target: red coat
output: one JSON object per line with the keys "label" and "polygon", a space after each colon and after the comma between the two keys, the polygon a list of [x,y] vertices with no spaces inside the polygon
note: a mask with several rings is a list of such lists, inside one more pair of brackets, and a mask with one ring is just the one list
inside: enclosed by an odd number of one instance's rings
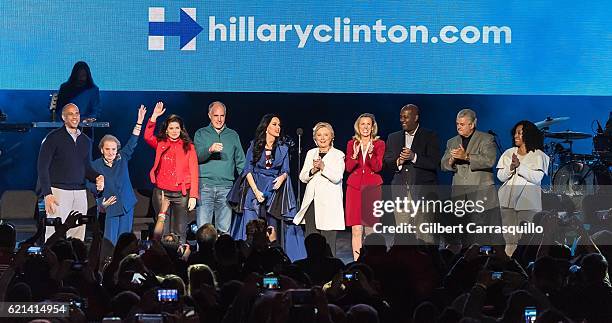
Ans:
{"label": "red coat", "polygon": [[[180,185],[182,194],[186,195],[189,189],[189,197],[199,198],[198,173],[198,163],[194,145],[191,144],[187,153],[185,154],[176,154],[176,179],[171,179]],[[157,177],[157,173],[161,157],[165,151],[170,148],[170,142],[166,140],[159,141],[154,134],[156,123],[149,120],[147,123],[144,134],[144,141],[156,150],[154,164],[150,172],[150,178],[152,183],[155,184],[158,182]],[[185,151],[180,148],[181,153]]]}
{"label": "red coat", "polygon": [[[373,216],[372,210],[362,210],[362,205],[372,205],[373,201],[380,199],[380,186],[383,182],[382,178],[378,173],[382,170],[384,151],[385,153],[385,143],[382,139],[373,141],[373,150],[372,157],[366,156],[365,163],[363,162],[361,150],[357,155],[357,159],[352,159],[354,139],[350,139],[347,145],[345,160],[345,170],[350,173],[347,182],[345,213],[345,222],[347,226],[361,225],[372,226],[378,221]],[[366,186],[370,188],[365,190]],[[371,189],[373,187],[377,189]]]}
{"label": "red coat", "polygon": [[350,173],[347,181],[347,185],[358,189],[363,186],[378,185],[382,185],[383,181],[381,176],[378,173],[382,170],[384,151],[385,153],[385,142],[382,140],[377,140],[373,141],[374,147],[372,157],[366,156],[365,163],[363,161],[361,150],[358,154],[357,159],[352,159],[354,150],[353,147],[355,139],[348,140],[345,161],[345,170]]}

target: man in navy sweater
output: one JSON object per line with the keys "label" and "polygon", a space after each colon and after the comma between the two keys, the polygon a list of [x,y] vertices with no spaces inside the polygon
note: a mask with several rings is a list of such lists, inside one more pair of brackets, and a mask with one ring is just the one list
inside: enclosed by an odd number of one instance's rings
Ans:
{"label": "man in navy sweater", "polygon": [[[64,223],[70,211],[75,210],[83,214],[87,213],[86,179],[96,183],[96,189],[101,192],[104,187],[104,177],[95,171],[91,165],[91,139],[81,132],[79,128],[80,118],[79,108],[74,103],[68,103],[62,109],[62,118],[65,126],[50,132],[43,141],[40,150],[37,169],[38,173],[38,188],[44,200],[47,217],[60,217]],[[85,234],[85,225],[81,225],[68,231],[67,236],[84,240]],[[54,228],[46,226],[45,241],[54,233]]]}

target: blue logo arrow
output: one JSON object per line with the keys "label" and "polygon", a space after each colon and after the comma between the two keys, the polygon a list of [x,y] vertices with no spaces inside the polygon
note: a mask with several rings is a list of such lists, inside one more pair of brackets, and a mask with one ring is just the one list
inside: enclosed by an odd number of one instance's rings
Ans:
{"label": "blue logo arrow", "polygon": [[189,16],[185,11],[181,9],[179,22],[149,22],[149,36],[180,36],[180,45],[181,49],[199,34],[203,29],[200,25]]}

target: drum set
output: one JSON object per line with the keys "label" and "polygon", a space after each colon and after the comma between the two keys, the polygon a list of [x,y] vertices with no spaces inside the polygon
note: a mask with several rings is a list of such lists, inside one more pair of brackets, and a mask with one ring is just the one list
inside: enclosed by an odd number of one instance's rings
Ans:
{"label": "drum set", "polygon": [[[563,195],[573,198],[580,198],[581,201],[584,196],[595,194],[607,185],[612,185],[612,136],[600,130],[595,136],[588,133],[569,130],[553,132],[550,127],[569,120],[569,117],[549,117],[534,124],[542,131],[546,141],[544,151],[550,158],[549,173],[551,181],[550,191],[554,194]],[[573,152],[573,142],[579,140],[583,140],[593,138],[593,149],[591,154],[577,154]]]}

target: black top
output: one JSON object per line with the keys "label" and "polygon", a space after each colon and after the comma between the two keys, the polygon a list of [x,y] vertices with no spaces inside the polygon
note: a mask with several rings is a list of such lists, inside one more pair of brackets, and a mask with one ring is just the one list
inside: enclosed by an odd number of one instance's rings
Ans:
{"label": "black top", "polygon": [[[474,131],[470,136],[466,137],[460,136],[462,141],[462,145],[465,150],[467,151],[467,148],[470,141],[474,133]],[[456,159],[455,164],[468,164],[469,162],[465,160],[457,160]]]}
{"label": "black top", "polygon": [[462,145],[465,150],[467,150],[468,145],[473,135],[473,132],[470,136],[466,137],[461,136],[462,141]]}

